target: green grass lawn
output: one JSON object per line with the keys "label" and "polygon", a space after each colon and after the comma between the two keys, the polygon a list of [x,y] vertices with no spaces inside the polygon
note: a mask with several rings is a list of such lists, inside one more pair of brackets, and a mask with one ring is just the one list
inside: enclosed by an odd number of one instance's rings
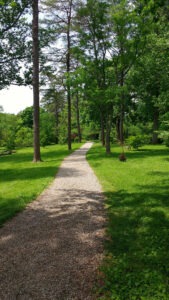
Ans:
{"label": "green grass lawn", "polygon": [[95,143],[93,148],[89,151],[87,157],[89,162],[102,184],[106,197],[106,203],[108,219],[108,223],[106,247],[107,256],[103,265],[102,269],[104,276],[104,283],[100,290],[100,299],[115,300],[165,300],[169,299],[169,150],[163,146],[147,146],[138,151],[127,151],[127,162],[121,162],[117,159],[122,149],[118,147],[112,147],[112,153],[109,157],[105,153],[105,149]]}
{"label": "green grass lawn", "polygon": [[[39,163],[33,163],[33,148],[26,148],[19,150],[15,153],[11,155],[4,156],[0,156],[0,225],[2,225],[5,221],[13,216],[18,212],[22,210],[26,205],[28,203],[35,199],[52,180],[57,172],[58,168],[65,156],[66,156],[70,153],[67,149],[67,145],[52,145],[41,149],[42,157],[43,162]],[[73,151],[74,150],[80,147],[80,144],[72,144]]]}

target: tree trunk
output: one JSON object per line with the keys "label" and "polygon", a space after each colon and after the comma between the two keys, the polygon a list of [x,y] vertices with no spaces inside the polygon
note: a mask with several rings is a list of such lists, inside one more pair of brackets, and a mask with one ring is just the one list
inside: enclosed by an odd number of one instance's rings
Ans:
{"label": "tree trunk", "polygon": [[71,17],[72,1],[70,3],[70,7],[69,11],[67,27],[67,56],[66,60],[67,78],[67,94],[68,112],[68,150],[71,150],[72,146],[71,148],[71,99],[70,82],[70,56],[71,42],[70,31],[71,21]]}
{"label": "tree trunk", "polygon": [[[120,122],[119,126],[120,140],[121,145],[125,144],[124,143],[124,94],[123,89],[121,93],[121,98],[120,113]],[[122,69],[121,74],[121,76],[120,85],[122,89],[124,85],[124,72]]]}
{"label": "tree trunk", "polygon": [[40,148],[40,142],[39,121],[39,19],[38,4],[38,0],[33,0],[32,3],[33,15],[32,28],[33,48],[33,97],[34,117],[34,157],[32,161],[37,162],[41,161]]}
{"label": "tree trunk", "polygon": [[120,115],[119,130],[120,138],[120,142],[122,146],[124,143],[124,126],[123,128],[124,122],[124,106],[122,103],[120,110],[121,108]]}
{"label": "tree trunk", "polygon": [[76,97],[76,113],[77,123],[78,137],[79,142],[81,143],[81,134],[80,121],[79,106],[79,95],[77,90]]}
{"label": "tree trunk", "polygon": [[55,133],[56,135],[55,139],[55,143],[58,144],[58,143],[59,137],[58,139],[59,134],[58,130],[59,122],[59,115],[58,110],[57,101],[55,101],[55,113],[54,111],[55,115]]}
{"label": "tree trunk", "polygon": [[105,144],[106,148],[106,154],[110,154],[111,152],[110,138],[111,128],[111,124],[112,126],[111,122],[112,116],[109,114],[107,114],[106,123],[106,145]]}
{"label": "tree trunk", "polygon": [[70,83],[68,83],[67,86],[67,95],[68,111],[68,150],[71,150],[71,102],[70,87]]}
{"label": "tree trunk", "polygon": [[118,116],[116,119],[116,135],[117,141],[121,142],[120,141],[120,119]]}
{"label": "tree trunk", "polygon": [[158,133],[157,133],[159,122],[159,112],[158,108],[156,108],[154,109],[153,124],[153,133],[152,140],[152,144],[158,144]]}
{"label": "tree trunk", "polygon": [[104,118],[103,113],[104,112],[100,111],[100,115],[101,125],[101,140],[102,146],[105,146],[105,131],[104,128],[105,130],[104,125]]}

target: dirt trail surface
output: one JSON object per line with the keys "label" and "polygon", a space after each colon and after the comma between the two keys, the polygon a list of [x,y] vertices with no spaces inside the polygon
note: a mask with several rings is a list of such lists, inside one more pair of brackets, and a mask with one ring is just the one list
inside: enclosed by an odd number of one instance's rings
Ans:
{"label": "dirt trail surface", "polygon": [[54,181],[44,192],[21,213],[5,224],[0,230],[0,300],[28,300],[35,299],[39,300],[43,299],[48,300],[91,300],[96,299],[93,293],[93,287],[96,281],[98,267],[103,257],[103,244],[105,220],[103,211],[103,195],[99,184],[92,170],[86,160],[85,156],[92,143],[88,142],[64,160]]}

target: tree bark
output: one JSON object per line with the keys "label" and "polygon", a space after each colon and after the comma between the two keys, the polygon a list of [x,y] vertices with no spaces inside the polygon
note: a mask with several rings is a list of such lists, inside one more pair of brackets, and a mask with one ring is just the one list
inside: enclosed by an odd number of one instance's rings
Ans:
{"label": "tree bark", "polygon": [[158,144],[158,133],[157,133],[159,122],[159,112],[158,108],[155,108],[154,112],[153,121],[153,133],[152,140],[152,144]]}
{"label": "tree bark", "polygon": [[54,112],[55,116],[55,133],[56,135],[55,140],[56,144],[58,144],[58,140],[59,140],[58,136],[59,136],[58,130],[59,120],[59,116],[57,102],[55,99],[55,108]]}
{"label": "tree bark", "polygon": [[[124,143],[124,93],[122,89],[121,94],[121,98],[120,113],[120,121],[119,125],[120,141],[121,145],[125,144]],[[120,87],[123,88],[124,84],[124,70],[122,70],[121,73]]]}
{"label": "tree bark", "polygon": [[116,135],[117,141],[121,142],[120,141],[120,120],[119,115],[116,119]]}
{"label": "tree bark", "polygon": [[79,142],[81,143],[81,134],[80,121],[79,106],[79,95],[77,90],[76,97],[76,113],[77,123],[78,137]]}
{"label": "tree bark", "polygon": [[[122,103],[120,109],[121,110],[120,113],[120,118],[119,127],[120,141],[121,145],[125,144],[124,143],[124,106]],[[122,100],[123,102],[123,99]]]}
{"label": "tree bark", "polygon": [[105,131],[104,124],[105,126],[104,121],[104,115],[102,111],[100,111],[100,115],[101,125],[101,140],[102,146],[105,146]]}
{"label": "tree bark", "polygon": [[70,1],[69,11],[67,27],[67,55],[66,60],[67,78],[67,94],[68,112],[68,150],[71,150],[72,146],[71,145],[71,99],[70,82],[70,58],[71,40],[70,33],[71,19],[72,1]]}
{"label": "tree bark", "polygon": [[106,119],[106,137],[105,141],[106,145],[105,144],[106,148],[106,154],[110,154],[111,152],[111,147],[110,138],[111,128],[112,124],[111,123],[112,117],[110,113],[108,113]]}
{"label": "tree bark", "polygon": [[34,132],[34,157],[32,161],[37,162],[41,161],[40,148],[40,140],[39,119],[39,17],[38,4],[38,0],[33,0],[32,3],[33,16],[32,27],[33,48],[32,55],[33,53],[33,97],[34,117],[34,126],[33,124]]}

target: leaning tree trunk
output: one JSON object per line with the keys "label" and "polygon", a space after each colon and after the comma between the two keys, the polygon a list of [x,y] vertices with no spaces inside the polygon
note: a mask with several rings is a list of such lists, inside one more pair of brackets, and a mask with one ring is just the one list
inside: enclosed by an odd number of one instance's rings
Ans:
{"label": "leaning tree trunk", "polygon": [[38,4],[38,0],[33,0],[32,3],[33,16],[32,27],[33,48],[33,97],[34,117],[34,157],[32,161],[37,162],[41,161],[40,150],[40,142],[39,121],[39,17]]}

